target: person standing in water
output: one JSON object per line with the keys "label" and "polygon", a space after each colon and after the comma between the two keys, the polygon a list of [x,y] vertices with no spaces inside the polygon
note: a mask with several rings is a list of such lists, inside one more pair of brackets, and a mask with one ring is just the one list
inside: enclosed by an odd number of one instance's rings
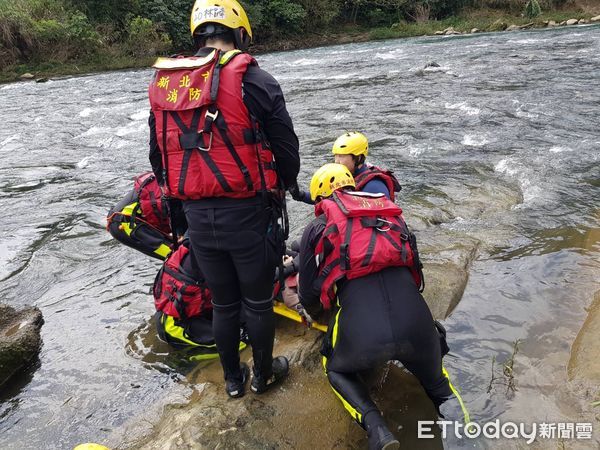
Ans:
{"label": "person standing in water", "polygon": [[226,391],[232,398],[244,395],[248,369],[239,359],[240,313],[243,307],[254,363],[251,390],[259,395],[288,374],[288,361],[284,356],[272,357],[275,323],[272,295],[274,272],[283,255],[284,243],[280,220],[285,203],[284,189],[295,187],[300,165],[298,143],[280,86],[274,78],[259,67],[253,57],[245,53],[252,38],[252,30],[244,9],[236,0],[196,0],[191,15],[191,31],[198,50],[193,58],[161,58],[153,65],[157,70],[149,91],[152,110],[150,121],[150,158],[154,172],[168,197],[182,200],[188,227],[191,249],[212,293],[214,336],[224,373]]}

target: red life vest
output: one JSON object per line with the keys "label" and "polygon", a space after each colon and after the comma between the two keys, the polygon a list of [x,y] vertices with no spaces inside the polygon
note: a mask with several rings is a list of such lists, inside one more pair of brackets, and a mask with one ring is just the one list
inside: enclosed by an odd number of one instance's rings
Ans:
{"label": "red life vest", "polygon": [[167,259],[157,275],[154,282],[153,291],[156,309],[176,319],[186,319],[199,316],[212,309],[212,296],[201,274],[194,274],[188,246],[190,241],[185,240]]}
{"label": "red life vest", "polygon": [[315,253],[319,262],[319,271],[321,286],[321,301],[325,309],[329,309],[336,296],[335,291],[335,283],[343,278],[350,280],[396,266],[405,266],[410,268],[416,284],[421,288],[423,277],[414,235],[410,232],[402,216],[402,210],[383,194],[373,194],[338,190],[330,197],[319,202],[315,207],[315,213],[317,217],[324,213],[326,220],[326,227],[315,249]]}
{"label": "red life vest", "polygon": [[159,230],[166,234],[171,234],[171,229],[166,202],[162,200],[162,192],[154,174],[152,172],[148,172],[136,177],[134,184],[134,189],[137,195],[139,205],[142,215],[142,219]]}
{"label": "red life vest", "polygon": [[250,55],[236,51],[224,53],[214,50],[207,57],[161,58],[153,66],[158,69],[149,89],[151,108],[155,115],[157,139],[163,161],[166,196],[184,200],[217,197],[244,198],[253,197],[260,191],[269,190],[278,186],[273,155],[262,137],[258,124],[251,116],[243,100],[242,82],[248,66],[258,64]]}
{"label": "red life vest", "polygon": [[401,185],[393,174],[393,172],[388,170],[382,169],[376,166],[368,165],[365,170],[354,176],[355,183],[357,191],[361,191],[368,182],[375,178],[381,179],[385,183],[387,188],[390,193],[390,198],[393,202],[395,199],[395,193],[401,191]]}

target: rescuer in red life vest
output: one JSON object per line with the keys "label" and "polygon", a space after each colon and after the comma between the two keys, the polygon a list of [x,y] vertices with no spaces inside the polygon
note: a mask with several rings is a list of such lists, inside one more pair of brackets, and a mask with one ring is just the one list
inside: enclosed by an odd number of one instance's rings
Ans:
{"label": "rescuer in red life vest", "polygon": [[244,10],[236,0],[197,0],[191,14],[191,31],[199,50],[193,58],[160,58],[154,65],[157,71],[149,89],[152,112],[150,119],[150,162],[166,196],[183,202],[193,254],[202,270],[212,294],[214,335],[224,372],[227,393],[234,398],[244,395],[248,369],[239,360],[240,312],[243,307],[254,363],[251,390],[260,394],[289,373],[286,357],[272,357],[275,323],[272,299],[272,286],[275,269],[283,257],[285,229],[277,219],[285,216],[283,190],[295,186],[300,165],[298,143],[280,86],[274,78],[258,67],[256,61],[245,52],[252,37],[252,31]]}
{"label": "rescuer in red life vest", "polygon": [[[345,165],[349,170],[353,176],[356,186],[356,190],[369,193],[382,193],[389,199],[395,201],[395,194],[401,190],[401,186],[392,171],[379,168],[379,167],[366,163],[366,158],[368,155],[369,144],[365,135],[355,131],[349,131],[340,136],[333,144],[332,152],[336,163]],[[310,193],[300,190],[297,192],[292,192],[294,198],[308,204],[314,203],[310,197]]]}
{"label": "rescuer in red life vest", "polygon": [[452,395],[450,385],[442,370],[442,345],[447,348],[419,291],[422,281],[422,273],[415,241],[404,222],[401,209],[382,194],[373,194],[354,191],[354,180],[348,169],[340,164],[326,164],[314,173],[310,186],[310,194],[315,203],[315,218],[304,230],[300,246],[299,283],[299,298],[307,313],[307,320],[318,319],[324,310],[333,310],[335,314],[329,324],[329,330],[322,347],[323,361],[330,384],[354,419],[367,431],[370,449],[398,449],[399,444],[384,422],[380,412],[370,396],[358,373],[390,360],[398,360],[418,378],[429,397],[437,407]]}

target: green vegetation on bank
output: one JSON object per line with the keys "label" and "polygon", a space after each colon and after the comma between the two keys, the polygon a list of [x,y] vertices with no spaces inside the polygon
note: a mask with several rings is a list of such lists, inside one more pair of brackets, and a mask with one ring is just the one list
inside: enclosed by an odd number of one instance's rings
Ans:
{"label": "green vegetation on bank", "polygon": [[[194,0],[0,0],[0,81],[14,80],[27,71],[39,76],[47,76],[148,66],[155,55],[188,52],[193,48],[189,33],[189,14]],[[600,12],[593,2],[560,0],[242,0],[254,28],[255,51],[286,49],[343,42],[426,35],[451,27],[458,31],[503,29],[501,24],[524,24],[532,21],[541,26],[544,20],[561,21],[570,18],[588,18]]]}

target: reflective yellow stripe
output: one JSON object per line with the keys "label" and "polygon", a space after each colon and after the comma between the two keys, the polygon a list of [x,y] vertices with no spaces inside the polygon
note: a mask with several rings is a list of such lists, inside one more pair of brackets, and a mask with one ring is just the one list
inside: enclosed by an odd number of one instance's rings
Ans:
{"label": "reflective yellow stripe", "polygon": [[[139,202],[135,202],[126,206],[125,206],[121,212],[122,216],[132,217],[134,213],[141,214],[141,211],[139,209]],[[172,248],[165,244],[162,244],[156,249],[152,251],[164,259],[172,252]],[[130,222],[122,221],[118,229],[122,230],[129,238],[136,227],[131,227]]]}
{"label": "reflective yellow stripe", "polygon": [[447,378],[451,390],[457,399],[460,405],[464,418],[464,423],[467,424],[471,422],[470,415],[467,409],[459,392],[453,385],[451,381],[448,373],[445,367],[442,368],[443,375]]}
{"label": "reflective yellow stripe", "polygon": [[338,306],[338,311],[336,314],[335,321],[332,333],[332,347],[334,348],[336,344],[338,336],[338,330],[339,316],[341,311],[341,307]]}
{"label": "reflective yellow stripe", "polygon": [[349,413],[358,423],[362,424],[362,415],[343,398],[341,394],[334,389],[331,385],[332,390],[341,401],[344,406],[344,407]]}
{"label": "reflective yellow stripe", "polygon": [[219,355],[218,353],[207,353],[209,354],[204,354],[196,355],[189,357],[186,358],[187,360],[192,361],[196,361],[211,360],[216,359],[220,356]]}
{"label": "reflective yellow stripe", "polygon": [[[134,213],[138,207],[138,202],[135,202],[126,206],[125,206],[121,212],[122,215],[130,217],[133,216]],[[131,227],[129,222],[121,222],[120,229],[125,232],[126,235],[130,237],[132,232],[133,232],[133,228]]]}
{"label": "reflective yellow stripe", "polygon": [[172,251],[172,249],[168,246],[165,244],[161,244],[159,248],[153,251],[160,256],[165,259]]}
{"label": "reflective yellow stripe", "polygon": [[222,55],[220,62],[219,60],[220,65],[226,65],[232,58],[238,54],[242,53],[240,50],[236,49],[235,50],[231,50]]}
{"label": "reflective yellow stripe", "polygon": [[[166,333],[170,336],[188,344],[195,347],[200,347],[216,351],[216,344],[207,345],[205,344],[200,344],[189,339],[185,336],[183,327],[181,327],[175,324],[175,320],[173,317],[163,313],[161,317],[161,321],[164,327]],[[218,357],[218,353],[214,353],[212,356],[208,355],[196,355],[202,359],[208,359]],[[239,351],[243,350],[246,346],[245,342],[240,341]]]}
{"label": "reflective yellow stripe", "polygon": [[165,332],[171,336],[188,344],[194,346],[208,348],[216,350],[216,344],[209,345],[199,344],[185,337],[183,328],[175,324],[175,319],[171,316],[164,314],[162,316],[163,320],[163,324],[165,328]]}
{"label": "reflective yellow stripe", "polygon": [[[358,423],[362,424],[362,415],[345,399],[343,397],[336,389],[331,386],[332,389],[335,394],[341,401],[344,407],[349,413]],[[338,300],[338,310],[336,314],[335,319],[334,325],[332,331],[332,348],[335,348],[338,336],[338,329],[339,317],[341,310]],[[327,358],[323,355],[322,363],[326,373],[327,373],[326,364],[327,366]]]}

